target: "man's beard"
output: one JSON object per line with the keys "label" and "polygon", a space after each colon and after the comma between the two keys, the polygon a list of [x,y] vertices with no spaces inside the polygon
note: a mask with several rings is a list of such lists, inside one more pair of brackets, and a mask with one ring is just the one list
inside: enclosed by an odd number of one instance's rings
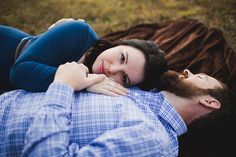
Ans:
{"label": "man's beard", "polygon": [[186,77],[186,74],[182,73],[182,77],[182,78],[179,77],[181,74],[177,72],[169,70],[170,71],[165,72],[162,76],[159,83],[158,89],[161,91],[167,91],[172,93],[178,96],[183,97],[188,97],[188,98],[196,96],[203,95],[207,93],[207,90],[196,87],[195,85],[190,82],[187,82],[183,77]]}

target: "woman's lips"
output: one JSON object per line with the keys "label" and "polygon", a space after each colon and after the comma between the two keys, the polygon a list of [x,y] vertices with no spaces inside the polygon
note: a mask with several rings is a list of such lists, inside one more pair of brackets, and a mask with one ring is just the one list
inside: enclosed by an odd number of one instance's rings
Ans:
{"label": "woman's lips", "polygon": [[105,74],[104,61],[102,61],[102,62],[99,69],[100,69],[100,74]]}

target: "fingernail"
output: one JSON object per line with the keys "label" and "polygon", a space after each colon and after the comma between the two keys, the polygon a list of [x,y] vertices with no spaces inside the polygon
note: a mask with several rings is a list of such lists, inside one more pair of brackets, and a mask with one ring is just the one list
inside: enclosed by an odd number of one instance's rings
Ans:
{"label": "fingernail", "polygon": [[125,96],[129,93],[122,92],[122,95]]}

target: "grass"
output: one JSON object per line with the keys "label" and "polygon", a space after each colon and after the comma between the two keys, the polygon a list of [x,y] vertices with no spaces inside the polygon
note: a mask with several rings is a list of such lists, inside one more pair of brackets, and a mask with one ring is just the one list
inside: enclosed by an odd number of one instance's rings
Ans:
{"label": "grass", "polygon": [[130,27],[136,24],[156,22],[163,22],[174,19],[182,19],[193,18],[198,19],[210,27],[216,27],[222,30],[230,46],[236,51],[236,9],[235,11],[236,4],[236,0],[43,0],[39,1],[35,0],[22,0],[6,1],[2,0],[0,3],[0,24],[10,25],[21,29],[26,32],[34,35],[45,31],[53,23],[62,18],[73,18],[75,19],[82,18],[92,25],[96,32],[101,35]]}

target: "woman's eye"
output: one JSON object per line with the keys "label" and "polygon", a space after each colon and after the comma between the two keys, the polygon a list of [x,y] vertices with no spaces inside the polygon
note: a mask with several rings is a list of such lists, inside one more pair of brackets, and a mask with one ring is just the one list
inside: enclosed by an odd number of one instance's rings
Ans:
{"label": "woman's eye", "polygon": [[123,74],[122,81],[125,86],[127,86],[127,77],[124,75]]}
{"label": "woman's eye", "polygon": [[125,59],[125,57],[123,53],[121,55],[121,63],[124,63]]}

